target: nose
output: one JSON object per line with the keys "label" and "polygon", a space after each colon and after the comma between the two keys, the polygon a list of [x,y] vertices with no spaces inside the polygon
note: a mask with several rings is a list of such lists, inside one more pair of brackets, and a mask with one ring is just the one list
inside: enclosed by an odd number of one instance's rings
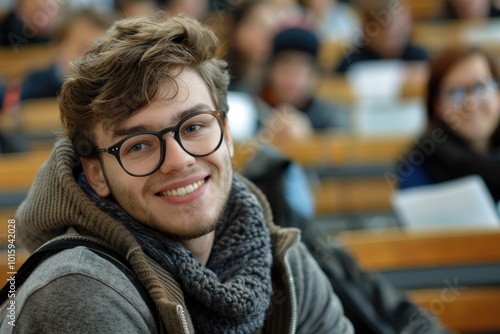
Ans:
{"label": "nose", "polygon": [[168,134],[164,135],[166,146],[165,158],[159,170],[163,173],[168,174],[168,173],[181,171],[188,167],[192,165],[196,162],[196,158],[187,153],[174,138],[173,135]]}

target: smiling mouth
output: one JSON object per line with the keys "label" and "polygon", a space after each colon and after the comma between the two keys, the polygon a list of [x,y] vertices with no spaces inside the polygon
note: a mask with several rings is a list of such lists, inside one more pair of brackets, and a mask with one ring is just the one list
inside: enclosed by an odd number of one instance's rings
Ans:
{"label": "smiling mouth", "polygon": [[186,186],[168,190],[158,193],[159,196],[168,196],[179,197],[187,195],[193,192],[199,188],[199,187],[205,183],[205,179],[203,179]]}

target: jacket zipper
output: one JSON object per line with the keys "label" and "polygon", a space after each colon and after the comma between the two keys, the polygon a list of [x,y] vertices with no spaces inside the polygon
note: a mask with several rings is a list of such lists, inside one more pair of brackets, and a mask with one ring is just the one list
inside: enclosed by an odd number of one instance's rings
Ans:
{"label": "jacket zipper", "polygon": [[290,286],[290,290],[292,305],[292,314],[291,325],[289,333],[292,334],[296,333],[297,321],[297,300],[295,284],[291,268],[288,257],[291,250],[300,239],[300,236],[298,236],[292,245],[286,251],[284,257],[285,268],[287,273],[289,286]]}
{"label": "jacket zipper", "polygon": [[183,305],[177,305],[177,314],[179,315],[182,325],[183,331],[185,334],[189,334],[189,330],[186,318],[185,317],[184,308],[181,306]]}

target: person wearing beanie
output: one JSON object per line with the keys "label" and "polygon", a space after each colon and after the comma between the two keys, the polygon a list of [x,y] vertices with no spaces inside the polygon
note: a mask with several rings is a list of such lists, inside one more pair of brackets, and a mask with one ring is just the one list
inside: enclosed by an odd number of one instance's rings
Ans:
{"label": "person wearing beanie", "polygon": [[367,61],[390,60],[400,60],[406,63],[409,71],[408,77],[426,78],[426,68],[425,63],[428,58],[427,52],[421,47],[412,43],[410,37],[413,22],[412,15],[408,4],[406,0],[399,1],[397,6],[394,6],[391,0],[357,0],[356,3],[363,19],[363,29],[357,31],[357,37],[353,38],[351,43],[354,48],[351,52],[344,55],[337,66],[334,72],[342,74],[347,72],[354,64]]}
{"label": "person wearing beanie", "polygon": [[272,53],[269,63],[269,75],[266,84],[259,94],[260,98],[277,112],[284,114],[279,116],[280,120],[290,120],[283,128],[287,130],[282,134],[286,137],[299,137],[311,132],[338,129],[346,130],[350,128],[348,112],[344,107],[319,99],[315,95],[315,90],[319,75],[319,70],[317,64],[317,59],[319,47],[319,40],[314,32],[304,27],[290,27],[281,31],[274,37],[272,45]]}

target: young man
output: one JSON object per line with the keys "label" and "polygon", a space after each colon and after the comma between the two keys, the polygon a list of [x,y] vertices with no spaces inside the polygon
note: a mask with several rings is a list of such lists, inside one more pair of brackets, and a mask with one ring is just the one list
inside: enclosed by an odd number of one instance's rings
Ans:
{"label": "young man", "polygon": [[[0,332],[75,333],[223,333],[352,333],[352,326],[344,316],[341,305],[324,275],[300,242],[298,230],[280,228],[274,225],[268,203],[254,185],[233,172],[231,162],[233,147],[226,119],[228,74],[225,62],[215,59],[217,41],[214,34],[194,20],[181,16],[168,19],[160,16],[153,18],[140,18],[117,22],[97,45],[75,64],[75,72],[64,84],[60,97],[60,105],[67,138],[58,141],[50,158],[42,168],[26,200],[17,211],[17,236],[30,251],[58,235],[77,232],[87,238],[96,238],[126,258],[136,276],[148,292],[144,297],[123,271],[108,258],[83,247],[68,249],[51,256],[40,265],[16,293],[16,327],[3,323]],[[154,301],[154,308],[149,306],[147,299]]]}

